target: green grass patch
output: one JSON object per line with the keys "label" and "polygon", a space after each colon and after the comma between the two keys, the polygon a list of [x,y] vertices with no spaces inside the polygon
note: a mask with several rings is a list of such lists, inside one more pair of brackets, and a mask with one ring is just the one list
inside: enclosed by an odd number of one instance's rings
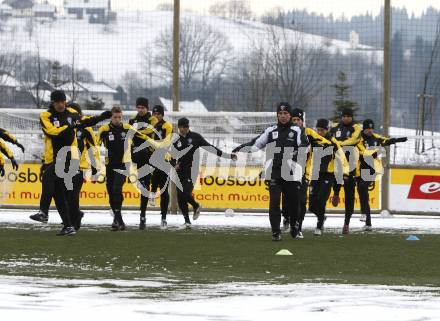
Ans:
{"label": "green grass patch", "polygon": [[[83,229],[73,237],[55,237],[57,225],[47,229],[28,228],[10,228],[0,227],[0,274],[83,279],[145,279],[161,277],[187,283],[244,282],[270,282],[274,283],[317,282],[360,284],[411,285],[425,285],[440,286],[440,257],[438,253],[440,246],[440,235],[422,235],[420,241],[410,242],[405,240],[408,235],[384,233],[357,233],[346,236],[328,233],[318,238],[306,231],[304,240],[294,240],[286,233],[282,242],[272,242],[269,230],[210,230],[204,229],[182,230],[170,230],[148,229],[144,231],[132,230],[121,232],[110,232],[107,228]],[[289,249],[294,256],[275,256],[280,249]]]}

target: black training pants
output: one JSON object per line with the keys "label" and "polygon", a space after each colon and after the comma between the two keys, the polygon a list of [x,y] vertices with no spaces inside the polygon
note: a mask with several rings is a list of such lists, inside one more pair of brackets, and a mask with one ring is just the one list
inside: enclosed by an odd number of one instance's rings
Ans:
{"label": "black training pants", "polygon": [[327,173],[321,173],[319,179],[311,182],[309,193],[309,210],[317,216],[318,220],[317,224],[317,228],[322,229],[324,222],[325,218],[326,204],[329,198],[333,184],[334,184],[334,178],[333,174]]}
{"label": "black training pants", "polygon": [[288,214],[290,221],[290,227],[294,226],[298,222],[299,216],[299,191],[301,186],[300,182],[292,181],[286,181],[282,179],[273,179],[269,181],[269,194],[270,198],[269,205],[269,218],[271,226],[272,233],[280,233],[281,212],[280,208],[282,195],[286,201],[285,207]]}
{"label": "black training pants", "polygon": [[371,217],[369,201],[369,188],[372,184],[374,182],[366,181],[363,180],[359,177],[356,178],[357,184],[357,189],[360,201],[361,212],[366,215],[366,224],[367,226],[371,226]]}
{"label": "black training pants", "polygon": [[116,171],[116,169],[111,167],[106,167],[106,186],[109,197],[110,206],[115,214],[118,210],[120,213],[122,206],[123,200],[123,196],[122,189],[126,179],[125,175]]}
{"label": "black training pants", "polygon": [[[350,222],[351,217],[354,211],[355,189],[355,180],[354,176],[351,174],[348,176],[344,176],[344,183],[343,188],[344,186],[345,200],[345,217],[344,224],[348,225]],[[339,193],[341,186],[334,182],[334,193],[339,196]]]}
{"label": "black training pants", "polygon": [[186,222],[190,222],[188,212],[189,212],[188,205],[189,204],[194,208],[200,206],[194,199],[192,194],[194,187],[190,174],[186,173],[178,173],[178,177],[182,185],[182,191],[177,187],[177,197],[178,205],[183,215]]}
{"label": "black training pants", "polygon": [[152,191],[154,194],[159,186],[160,192],[160,203],[161,213],[162,219],[166,219],[170,198],[169,196],[168,189],[169,175],[158,169],[155,169],[152,176],[151,181]]}

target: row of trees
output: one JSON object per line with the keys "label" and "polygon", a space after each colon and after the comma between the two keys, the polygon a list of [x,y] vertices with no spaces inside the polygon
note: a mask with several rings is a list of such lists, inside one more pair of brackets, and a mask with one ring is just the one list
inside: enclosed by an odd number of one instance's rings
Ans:
{"label": "row of trees", "polygon": [[[329,54],[326,43],[312,43],[304,34],[277,27],[268,27],[260,37],[251,41],[249,50],[234,56],[229,39],[221,32],[202,20],[182,19],[180,41],[180,74],[182,99],[200,99],[212,110],[268,111],[272,109],[274,101],[282,100],[291,101],[294,105],[321,116],[333,109],[332,104],[336,89],[330,86],[336,83],[339,67],[348,59],[341,54]],[[173,69],[172,58],[172,29],[170,28],[162,32],[154,41],[155,53],[150,52],[151,46],[146,46],[140,53],[143,63],[140,73],[126,73],[123,82],[128,94],[129,102],[133,102],[136,96],[142,93],[152,96],[170,96]],[[371,73],[371,62],[367,63],[360,58],[353,64],[353,68],[363,68],[364,72],[354,81],[357,86],[364,86],[366,76]],[[349,90],[348,80],[343,72],[337,82],[347,86],[343,91],[345,99]],[[359,96],[362,89],[352,91]],[[353,69],[347,68],[346,72],[351,73]],[[370,88],[378,88],[373,84]]]}

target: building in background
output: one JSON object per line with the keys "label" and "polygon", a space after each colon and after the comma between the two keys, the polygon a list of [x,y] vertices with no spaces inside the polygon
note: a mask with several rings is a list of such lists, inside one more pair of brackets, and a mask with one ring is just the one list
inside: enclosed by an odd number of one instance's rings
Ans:
{"label": "building in background", "polygon": [[15,17],[32,17],[33,15],[33,11],[32,9],[34,5],[34,1],[30,0],[6,0],[2,3],[11,7],[12,9],[12,16]]}
{"label": "building in background", "polygon": [[57,88],[64,90],[69,97],[82,105],[83,105],[84,109],[101,109],[104,107],[109,108],[115,104],[119,104],[122,102],[117,99],[118,95],[118,91],[110,86],[104,82],[88,82],[90,83],[76,81],[75,83],[69,82],[62,85]]}
{"label": "building in background", "polygon": [[33,14],[35,18],[37,18],[45,20],[45,19],[49,20],[53,20],[56,18],[55,16],[57,12],[56,8],[57,7],[53,5],[46,2],[39,4],[35,4],[32,8]]}
{"label": "building in background", "polygon": [[12,16],[13,12],[13,11],[12,7],[7,4],[3,3],[0,3],[0,18],[7,18]]}
{"label": "building in background", "polygon": [[73,18],[82,20],[87,18],[90,23],[107,23],[114,18],[114,14],[111,10],[111,0],[64,0],[64,10],[66,15]]}
{"label": "building in background", "polygon": [[[209,111],[206,107],[199,99],[192,101],[180,101],[179,106],[180,112],[181,112],[204,113]],[[166,111],[173,111],[173,101],[170,99],[166,99],[162,97],[158,97],[159,103],[164,107]]]}

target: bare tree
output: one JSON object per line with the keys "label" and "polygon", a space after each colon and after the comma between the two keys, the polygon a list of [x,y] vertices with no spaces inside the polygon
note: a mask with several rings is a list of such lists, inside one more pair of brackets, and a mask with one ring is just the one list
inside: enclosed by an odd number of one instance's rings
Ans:
{"label": "bare tree", "polygon": [[[424,69],[424,72],[422,78],[422,88],[421,92],[418,96],[419,101],[418,112],[418,118],[416,134],[421,136],[425,135],[425,128],[427,120],[431,120],[431,131],[434,131],[432,119],[434,118],[433,111],[433,102],[435,95],[433,94],[438,94],[440,89],[440,77],[439,73],[440,67],[440,15],[437,19],[437,23],[434,37],[431,48],[428,62]],[[417,153],[423,153],[425,150],[425,140],[417,140],[415,146]]]}
{"label": "bare tree", "polygon": [[154,57],[150,50],[150,48],[148,44],[147,44],[144,49],[141,50],[140,54],[142,59],[141,63],[142,69],[141,75],[145,81],[145,87],[150,88],[154,87],[153,86],[154,70]]}
{"label": "bare tree", "polygon": [[229,16],[231,19],[239,21],[248,20],[251,18],[252,10],[251,12],[250,4],[248,0],[229,0],[227,3],[228,12]]}
{"label": "bare tree", "polygon": [[239,72],[239,82],[241,89],[241,91],[244,95],[248,106],[251,111],[263,111],[265,106],[269,106],[271,102],[274,82],[274,76],[272,72],[269,57],[269,52],[263,43],[254,43],[252,51],[246,56],[239,59],[236,70]]}
{"label": "bare tree", "polygon": [[33,35],[34,29],[34,18],[32,17],[28,19],[27,19],[26,23],[24,27],[24,31],[28,33],[29,40],[31,40]]}
{"label": "bare tree", "polygon": [[224,2],[217,2],[215,3],[209,7],[209,13],[210,15],[219,17],[226,18],[227,16],[227,4]]}
{"label": "bare tree", "polygon": [[268,29],[269,37],[269,58],[272,71],[275,76],[275,89],[280,99],[292,102],[306,108],[312,99],[322,88],[322,81],[326,68],[328,58],[328,54],[324,49],[322,43],[314,43],[306,42],[302,33],[294,31],[290,31],[284,28],[274,27]]}
{"label": "bare tree", "polygon": [[31,56],[26,57],[22,56],[22,60],[16,66],[21,69],[19,72],[20,78],[20,82],[22,86],[27,92],[31,94],[32,99],[34,103],[37,108],[42,108],[44,104],[44,94],[43,81],[50,78],[50,62],[47,62],[42,59],[40,53],[40,48],[37,42],[36,47],[36,54]]}
{"label": "bare tree", "polygon": [[[221,76],[224,72],[229,60],[227,54],[231,49],[227,37],[222,33],[216,30],[208,24],[202,21],[189,19],[182,19],[180,35],[180,76],[183,88],[188,89],[193,81],[200,81],[202,85],[202,89],[205,89],[210,80]],[[165,79],[170,80],[173,72],[172,49],[172,30],[170,27],[160,34],[155,41],[158,52],[154,62],[164,71],[163,76]]]}
{"label": "bare tree", "polygon": [[156,6],[156,10],[161,11],[171,11],[171,13],[174,9],[174,6],[172,2],[168,1],[169,2],[164,2],[160,3]]}

